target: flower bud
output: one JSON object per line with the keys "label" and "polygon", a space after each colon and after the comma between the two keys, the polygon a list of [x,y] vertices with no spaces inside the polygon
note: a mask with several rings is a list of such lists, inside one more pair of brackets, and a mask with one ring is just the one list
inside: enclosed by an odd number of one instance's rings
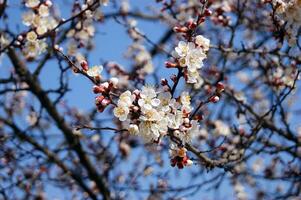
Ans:
{"label": "flower bud", "polygon": [[104,98],[105,100],[105,97],[103,96],[99,96],[95,98],[95,104],[97,105],[101,105],[101,104]]}
{"label": "flower bud", "polygon": [[179,32],[184,33],[188,32],[188,28],[186,27],[175,27],[173,28],[174,32]]}
{"label": "flower bud", "polygon": [[101,102],[101,105],[104,107],[108,106],[111,102],[111,100],[105,98],[105,100],[104,98]]}
{"label": "flower bud", "polygon": [[212,11],[207,8],[206,8],[204,12],[204,15],[207,16],[211,16],[212,15]]}
{"label": "flower bud", "polygon": [[95,86],[97,85],[93,86],[93,92],[96,94],[105,92],[105,89],[103,87],[99,86]]}
{"label": "flower bud", "polygon": [[216,88],[218,93],[219,93],[223,92],[225,88],[223,83],[219,82],[218,81]]}
{"label": "flower bud", "polygon": [[174,74],[170,76],[170,78],[173,82],[177,82],[177,76]]}
{"label": "flower bud", "polygon": [[186,165],[186,166],[190,166],[193,165],[193,161],[189,159],[188,158]]}
{"label": "flower bud", "polygon": [[113,78],[110,78],[110,83],[112,83],[113,87],[117,87],[119,80],[119,79],[115,77],[111,77]]}
{"label": "flower bud", "polygon": [[211,97],[210,97],[209,101],[213,103],[214,103],[218,102],[220,98],[218,97],[220,96],[213,96]]}
{"label": "flower bud", "polygon": [[128,129],[129,133],[134,135],[138,133],[139,131],[139,129],[137,125],[135,124],[130,124]]}
{"label": "flower bud", "polygon": [[20,41],[21,41],[25,38],[21,35],[20,35],[16,38]]}
{"label": "flower bud", "polygon": [[84,71],[88,71],[89,68],[88,65],[87,61],[83,60],[83,62],[82,60],[80,64],[81,66]]}
{"label": "flower bud", "polygon": [[192,30],[196,28],[197,24],[198,23],[196,23],[191,20],[189,21],[188,21],[187,25],[190,30]]}
{"label": "flower bud", "polygon": [[169,68],[176,68],[177,66],[177,64],[175,63],[169,62],[171,61],[166,61],[165,64],[166,67]]}
{"label": "flower bud", "polygon": [[109,87],[109,83],[107,82],[102,83],[101,85],[104,89],[108,89]]}
{"label": "flower bud", "polygon": [[197,23],[198,24],[200,24],[204,22],[205,21],[205,17],[199,17]]}
{"label": "flower bud", "polygon": [[52,6],[52,2],[50,0],[46,0],[45,3],[46,6],[51,7]]}
{"label": "flower bud", "polygon": [[164,86],[168,85],[168,80],[164,78],[162,79],[161,80],[161,85]]}

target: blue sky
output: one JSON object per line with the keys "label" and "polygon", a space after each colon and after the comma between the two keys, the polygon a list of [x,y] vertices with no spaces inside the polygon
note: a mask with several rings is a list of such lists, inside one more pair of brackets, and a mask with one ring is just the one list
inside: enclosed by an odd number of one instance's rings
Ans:
{"label": "blue sky", "polygon": [[[111,19],[103,24],[97,26],[97,32],[99,33],[95,38],[95,47],[88,56],[89,64],[94,65],[102,64],[103,61],[115,61],[128,68],[131,63],[123,56],[124,50],[132,43],[125,31],[124,27]],[[92,83],[84,77],[75,75],[70,70],[69,75],[71,91],[69,92],[64,100],[72,107],[76,107],[84,112],[91,110],[94,106],[94,98],[95,96],[92,92]],[[165,158],[166,160],[164,168],[156,168],[155,170],[165,171],[173,174],[171,181],[177,186],[181,186],[192,183],[191,172],[199,173],[200,166],[195,166],[181,170],[174,168],[170,168],[168,164],[168,154],[166,151]],[[144,33],[154,42],[158,41],[161,36],[165,33],[167,26],[159,21],[144,21],[138,20],[138,28]],[[53,61],[49,61],[42,72],[40,80],[44,89],[52,88],[56,88],[58,81],[58,67],[57,63]],[[225,181],[220,189],[220,194],[216,193],[203,191],[199,192],[197,196],[194,196],[188,199],[198,199],[199,195],[206,199],[233,199],[233,191],[229,186],[229,182]],[[21,15],[19,8],[20,0],[10,0],[9,3],[11,6],[10,10],[11,16],[11,20],[10,27],[17,32],[19,30],[25,30],[26,26],[20,25]],[[156,68],[159,68],[159,73],[161,77],[168,77],[172,74],[172,70],[165,70],[164,66],[165,56],[159,56],[153,61]],[[134,11],[138,7],[140,11],[145,11],[144,5],[150,5],[149,0],[129,0]],[[4,56],[0,65],[0,77],[5,77],[9,72],[9,68],[10,64]],[[61,15],[67,18],[70,14],[70,8],[66,7],[65,2],[71,2],[66,0],[64,1],[54,0],[54,4],[61,4]],[[63,194],[62,191],[56,192],[51,186],[47,195],[49,199],[60,198],[69,194]],[[147,188],[150,183],[154,182],[153,177],[145,177],[142,188]],[[201,182],[212,175],[221,171],[217,169],[213,172],[209,172],[208,177],[204,176],[204,180],[193,180],[196,182]],[[130,158],[129,162],[141,153],[140,151],[134,151]],[[126,162],[120,166],[120,169],[129,170]],[[111,5],[103,10],[106,13],[112,12]],[[34,70],[36,66],[36,62],[34,62],[27,67]],[[0,27],[3,27],[2,21],[0,21]],[[148,81],[151,83],[153,79],[149,78]],[[238,35],[237,44],[240,43]],[[142,162],[149,162],[149,159]],[[151,4],[156,7],[156,4],[152,3]],[[99,114],[100,119],[103,115]],[[152,46],[146,43],[148,47]],[[57,132],[54,128],[53,132]]]}

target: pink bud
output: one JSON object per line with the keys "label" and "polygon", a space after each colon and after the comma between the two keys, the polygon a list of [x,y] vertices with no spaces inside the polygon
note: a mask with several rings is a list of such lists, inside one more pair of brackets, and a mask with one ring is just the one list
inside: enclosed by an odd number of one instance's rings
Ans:
{"label": "pink bud", "polygon": [[105,92],[105,89],[103,87],[99,86],[93,86],[93,92],[96,94]]}
{"label": "pink bud", "polygon": [[186,33],[188,30],[188,28],[186,27],[175,27],[172,29],[176,32]]}
{"label": "pink bud", "polygon": [[161,78],[161,85],[164,86],[168,85],[168,83],[167,79],[163,78],[162,80]]}
{"label": "pink bud", "polygon": [[177,76],[174,74],[170,76],[170,78],[173,82],[177,82]]}
{"label": "pink bud", "polygon": [[97,105],[101,105],[102,102],[105,97],[103,96],[98,96],[97,98],[96,96],[95,103]]}
{"label": "pink bud", "polygon": [[207,16],[211,16],[212,15],[212,11],[208,9],[205,9],[204,15]]}
{"label": "pink bud", "polygon": [[171,61],[166,61],[165,64],[166,67],[169,68],[176,68],[177,66],[177,64],[175,63],[169,62]]}
{"label": "pink bud", "polygon": [[200,24],[204,22],[205,21],[205,17],[199,17],[198,22],[197,20],[197,24]]}
{"label": "pink bud", "polygon": [[220,96],[212,96],[209,100],[209,101],[214,103],[218,102],[220,98],[218,97]]}
{"label": "pink bud", "polygon": [[104,107],[108,106],[111,102],[111,100],[107,99],[103,99],[101,103],[102,106]]}
{"label": "pink bud", "polygon": [[196,23],[191,20],[189,21],[188,21],[187,25],[190,30],[195,29],[197,25]]}
{"label": "pink bud", "polygon": [[45,5],[49,7],[53,6],[52,5],[52,2],[50,0],[46,0]]}
{"label": "pink bud", "polygon": [[83,60],[82,62],[81,60],[80,66],[81,64],[82,69],[86,71],[89,69],[87,61]]}
{"label": "pink bud", "polygon": [[102,83],[101,85],[104,89],[108,89],[109,87],[109,83],[107,82]]}
{"label": "pink bud", "polygon": [[219,82],[218,82],[216,86],[217,92],[219,93],[223,92],[225,88],[223,83]]}

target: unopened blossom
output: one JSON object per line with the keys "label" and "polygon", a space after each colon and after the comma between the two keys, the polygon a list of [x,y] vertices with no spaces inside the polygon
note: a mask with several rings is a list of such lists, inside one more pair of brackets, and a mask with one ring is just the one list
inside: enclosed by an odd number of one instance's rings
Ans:
{"label": "unopened blossom", "polygon": [[137,125],[135,124],[130,124],[128,130],[130,134],[137,135],[139,133],[139,129]]}
{"label": "unopened blossom", "polygon": [[99,0],[100,2],[103,6],[107,6],[109,2],[109,0]]}
{"label": "unopened blossom", "polygon": [[94,66],[88,69],[87,74],[88,75],[92,77],[96,77],[99,76],[103,69],[103,66],[99,65],[101,66]]}
{"label": "unopened blossom", "polygon": [[191,166],[193,163],[193,161],[189,159],[190,158],[186,155],[187,149],[183,148],[185,147],[179,148],[173,144],[171,144],[170,147],[170,154],[171,158],[170,162],[172,167],[178,166],[177,167],[180,169],[184,168],[186,166]]}

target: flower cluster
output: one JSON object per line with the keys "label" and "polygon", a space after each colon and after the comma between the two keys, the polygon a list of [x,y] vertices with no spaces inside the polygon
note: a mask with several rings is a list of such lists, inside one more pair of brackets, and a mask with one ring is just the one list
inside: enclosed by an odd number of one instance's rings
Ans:
{"label": "flower cluster", "polygon": [[283,1],[285,0],[273,0],[272,2],[276,9],[276,13],[280,16],[282,20],[282,24],[285,24],[286,37],[287,37],[289,45],[292,46],[296,45],[298,32],[301,24],[301,1],[299,0]]}
{"label": "flower cluster", "polygon": [[189,159],[189,158],[186,153],[187,151],[184,147],[178,148],[177,146],[171,145],[170,152],[171,159],[170,162],[171,166],[173,167],[177,166],[180,169],[184,168],[184,166],[191,166],[193,163],[193,161]]}
{"label": "flower cluster", "polygon": [[[47,46],[45,39],[39,39],[39,37],[43,35],[49,31],[55,29],[58,24],[57,20],[52,16],[50,14],[49,10],[52,5],[52,1],[48,0],[43,3],[38,0],[27,0],[24,5],[30,9],[30,10],[24,13],[22,17],[23,24],[31,28],[32,31],[28,32],[26,36],[25,44],[23,50],[24,53],[27,58],[34,58],[44,52]],[[22,42],[23,38],[21,35],[18,39]]]}
{"label": "flower cluster", "polygon": [[[199,84],[203,82],[198,70],[203,67],[203,60],[207,57],[206,53],[209,49],[210,44],[210,40],[206,38],[201,35],[199,35],[194,38],[194,42],[190,42],[180,41],[175,49],[172,54],[175,59],[176,59],[177,63],[175,66],[179,66],[184,69],[185,78],[187,83],[195,84]],[[170,67],[172,66],[167,63],[167,66]]]}
{"label": "flower cluster", "polygon": [[[77,13],[82,13],[81,16],[80,20],[76,22],[74,27],[68,31],[67,36],[70,40],[70,41],[68,45],[68,55],[73,56],[75,56],[77,60],[78,61],[82,60],[84,56],[83,56],[81,52],[77,50],[83,47],[89,48],[93,47],[93,45],[92,40],[94,36],[96,31],[94,22],[97,21],[101,21],[103,17],[103,14],[100,9],[92,9],[95,4],[99,2],[97,1],[89,0],[84,4],[80,5],[78,1],[74,6],[74,10],[73,12],[77,11]],[[99,0],[100,4],[105,6],[108,4],[108,0]]]}
{"label": "flower cluster", "polygon": [[150,86],[144,86],[141,91],[136,89],[134,92],[126,91],[120,95],[117,105],[114,109],[114,114],[118,119],[126,124],[130,133],[141,136],[146,142],[159,142],[162,137],[170,133],[181,140],[183,144],[190,142],[199,130],[199,126],[196,120],[190,120],[189,117],[192,110],[190,103],[190,97],[187,92],[183,92],[179,98],[174,99],[169,91],[162,90],[156,91],[154,87]]}
{"label": "flower cluster", "polygon": [[136,90],[132,92],[128,90],[122,93],[119,98],[116,106],[113,111],[114,115],[122,122],[124,127],[128,130],[130,134],[141,136],[145,142],[152,142],[159,143],[162,138],[166,135],[170,135],[172,138],[176,138],[179,143],[172,141],[170,150],[171,162],[171,166],[176,166],[181,169],[185,166],[189,166],[193,163],[186,154],[186,149],[180,146],[187,143],[191,143],[192,139],[199,134],[200,130],[197,120],[190,120],[192,108],[190,104],[190,96],[188,92],[184,92],[177,98],[172,98],[170,91],[163,88],[158,90],[151,86],[143,86],[141,90]]}
{"label": "flower cluster", "polygon": [[140,77],[141,79],[144,75],[152,73],[154,70],[152,59],[150,52],[146,49],[144,45],[143,44],[144,40],[145,39],[138,34],[142,34],[137,27],[137,21],[133,20],[131,20],[127,23],[129,23],[129,27],[128,32],[130,37],[132,38],[133,42],[129,47],[126,56],[132,59],[134,62],[135,69],[137,69],[136,72]]}

